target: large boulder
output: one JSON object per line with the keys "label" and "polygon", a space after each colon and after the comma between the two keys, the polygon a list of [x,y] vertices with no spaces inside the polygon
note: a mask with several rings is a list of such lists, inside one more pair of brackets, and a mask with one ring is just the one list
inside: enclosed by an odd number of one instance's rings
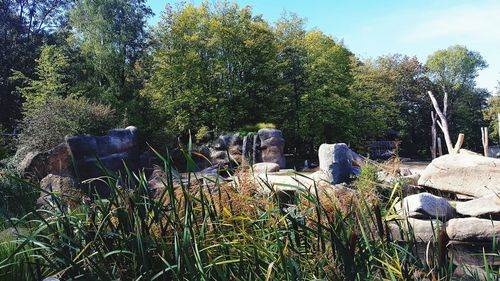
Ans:
{"label": "large boulder", "polygon": [[464,216],[479,217],[483,216],[485,217],[500,218],[500,198],[498,194],[494,194],[476,199],[471,200],[464,202],[456,202],[456,212]]}
{"label": "large boulder", "polygon": [[335,184],[348,181],[350,177],[352,171],[352,167],[353,157],[351,151],[345,143],[338,143],[334,144],[324,144],[320,145],[318,153],[320,170],[324,172],[327,176],[330,183]]}
{"label": "large boulder", "polygon": [[[140,159],[140,154],[138,148],[138,132],[136,127],[130,126],[124,129],[114,129],[109,131],[107,135],[103,136],[97,136],[87,135],[66,137],[66,142],[71,153],[72,159],[76,165],[81,180],[95,179],[106,174],[106,170],[113,173],[120,172],[125,175],[127,169],[133,171],[139,168]],[[85,191],[92,193],[96,192],[102,196],[107,196],[110,191],[108,186],[98,179],[93,181],[86,181],[86,185],[83,187]]]}
{"label": "large boulder", "polygon": [[500,238],[500,221],[470,217],[471,218],[458,218],[452,219],[447,222],[446,230],[448,235],[451,240],[465,241],[476,242],[492,242],[494,238],[497,240]]}
{"label": "large boulder", "polygon": [[242,160],[242,137],[238,134],[228,134],[219,136],[212,144],[209,155],[213,164],[226,164],[232,161],[241,162]]}
{"label": "large boulder", "polygon": [[437,219],[446,220],[454,217],[455,213],[455,209],[450,205],[446,199],[438,196],[433,195],[429,193],[420,193],[405,197],[402,202],[402,204],[400,212],[406,217],[418,218],[423,219]]}
{"label": "large boulder", "polygon": [[18,168],[19,172],[23,175],[33,176],[39,179],[43,178],[49,174],[56,174],[64,176],[69,176],[73,175],[73,168],[68,146],[64,143],[62,143],[57,146],[47,151],[41,152],[36,151],[27,153],[23,160],[19,163]]}
{"label": "large boulder", "polygon": [[262,162],[269,162],[276,163],[282,168],[286,168],[286,161],[284,155],[284,150],[285,140],[281,131],[276,129],[268,128],[264,128],[259,130],[257,134],[260,140],[260,144],[261,158]]}
{"label": "large boulder", "polygon": [[435,159],[426,167],[418,181],[418,185],[429,187],[443,191],[473,196],[477,198],[500,192],[500,160],[467,153],[461,153],[459,154],[448,154]]}

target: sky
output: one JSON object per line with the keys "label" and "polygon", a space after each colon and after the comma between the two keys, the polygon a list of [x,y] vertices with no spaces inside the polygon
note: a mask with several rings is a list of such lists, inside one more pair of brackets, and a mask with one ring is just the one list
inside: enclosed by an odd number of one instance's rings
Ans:
{"label": "sky", "polygon": [[[437,50],[457,44],[464,45],[469,49],[479,52],[490,66],[480,72],[477,81],[477,85],[494,92],[500,79],[500,0],[400,0],[262,0],[232,0],[242,6],[252,6],[255,15],[260,15],[273,24],[286,10],[306,19],[307,30],[318,29],[342,42],[360,58],[373,58],[383,55],[398,53],[416,57],[425,64],[427,57]],[[174,6],[181,1],[147,0],[156,15],[149,20],[150,24],[156,24],[167,2]],[[188,0],[183,2],[199,5],[200,1]]]}

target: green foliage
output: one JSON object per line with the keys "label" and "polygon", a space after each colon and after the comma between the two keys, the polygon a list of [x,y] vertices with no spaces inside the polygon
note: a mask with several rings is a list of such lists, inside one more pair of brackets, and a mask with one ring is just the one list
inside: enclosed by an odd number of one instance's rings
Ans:
{"label": "green foliage", "polygon": [[84,98],[75,98],[71,97],[63,98],[54,97],[49,99],[41,106],[32,111],[23,119],[22,128],[22,132],[19,137],[19,149],[26,152],[33,151],[44,151],[54,147],[63,141],[66,135],[92,134],[101,136],[116,125],[116,120],[114,110],[109,106],[91,102]]}
{"label": "green foliage", "polygon": [[474,51],[468,50],[465,46],[457,45],[453,45],[444,50],[438,50],[428,57],[426,65],[433,81],[447,91],[452,92],[464,86],[475,87],[475,79],[478,75],[479,71],[487,67],[487,64],[479,53]]}
{"label": "green foliage", "polygon": [[146,20],[152,13],[143,0],[86,0],[77,2],[69,14],[69,22],[74,31],[68,41],[73,48],[77,49],[80,56],[80,62],[78,66],[82,75],[79,79],[79,85],[86,97],[96,101],[112,105],[120,116],[128,121],[142,121],[144,106],[138,98],[138,92],[142,85],[142,79],[141,60],[146,50]]}
{"label": "green foliage", "polygon": [[30,2],[24,1],[0,1],[0,108],[0,123],[5,128],[9,130],[13,130],[17,121],[21,116],[22,98],[16,89],[19,85],[19,82],[10,80],[13,70],[21,72],[29,79],[36,79],[35,70],[36,65],[35,60],[39,57],[40,47],[46,43],[52,44],[58,36],[53,31],[64,25],[64,13],[73,1],[71,0],[61,0],[55,1],[43,0]]}
{"label": "green foliage", "polygon": [[241,135],[245,135],[251,133],[257,133],[260,129],[269,128],[277,128],[275,124],[271,123],[267,123],[261,122],[254,125],[246,125],[239,129],[238,131]]}
{"label": "green foliage", "polygon": [[274,36],[269,26],[262,18],[253,16],[249,7],[241,9],[235,4],[219,3],[210,8],[206,3],[198,7],[187,5],[178,10],[167,9],[159,25],[155,30],[155,40],[159,43],[154,45],[152,74],[143,93],[150,101],[161,125],[166,133],[176,136],[184,134],[189,130],[196,130],[204,125],[219,131],[235,130],[242,124],[264,121],[274,105],[272,83],[275,79],[274,62],[276,48],[273,40]]}
{"label": "green foliage", "polygon": [[351,87],[351,92],[356,103],[355,115],[357,127],[357,141],[374,139],[384,135],[394,126],[393,121],[397,113],[396,103],[395,102],[397,95],[393,80],[394,78],[389,71],[377,64],[377,62],[368,61],[357,65],[354,70],[354,82]]}
{"label": "green foliage", "polygon": [[[14,216],[19,217],[33,210],[35,205],[35,201],[38,196],[38,192],[34,191],[33,186],[28,183],[18,180],[19,175],[12,170],[8,169],[2,169],[0,172],[0,220]],[[0,224],[0,230],[2,229]]]}
{"label": "green foliage", "polygon": [[494,140],[495,143],[499,143],[499,138],[498,115],[500,112],[500,97],[498,96],[492,96],[488,101],[488,107],[484,110],[483,115],[484,113],[484,119],[488,122],[489,126],[489,136],[490,140]]}
{"label": "green foliage", "polygon": [[17,89],[22,95],[25,101],[23,105],[24,111],[32,111],[42,106],[46,102],[48,98],[56,96],[63,97],[69,94],[68,92],[69,88],[67,83],[69,79],[69,61],[63,50],[57,46],[44,45],[41,49],[40,57],[36,61],[37,65],[35,71],[36,79],[30,79],[22,73],[16,70],[11,78],[22,83]]}

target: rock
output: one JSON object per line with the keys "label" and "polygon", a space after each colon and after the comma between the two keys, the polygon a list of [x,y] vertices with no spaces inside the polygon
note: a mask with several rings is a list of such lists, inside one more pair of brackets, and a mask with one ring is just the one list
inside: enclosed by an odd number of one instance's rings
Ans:
{"label": "rock", "polygon": [[62,143],[57,146],[45,152],[28,152],[18,166],[19,173],[25,176],[29,175],[41,179],[50,174],[57,174],[65,176],[73,176],[73,168],[70,156],[69,149],[65,143]]}
{"label": "rock", "polygon": [[348,181],[350,177],[352,169],[352,162],[353,158],[350,150],[345,143],[337,143],[335,144],[322,144],[319,148],[318,154],[319,160],[319,165],[320,169],[327,175],[330,183],[335,184]]}
{"label": "rock", "polygon": [[[89,135],[66,137],[66,141],[79,173],[79,176],[82,181],[90,179],[94,179],[105,175],[104,169],[113,173],[121,172],[123,174],[127,173],[125,167],[129,170],[133,171],[139,169],[140,157],[138,147],[138,133],[136,127],[130,126],[124,129],[114,129],[109,131],[107,135],[103,136],[93,136]],[[92,193],[96,192],[101,196],[107,197],[110,191],[108,186],[101,181],[93,180],[82,186],[86,192]]]}
{"label": "rock", "polygon": [[406,240],[411,237],[410,231],[413,231],[413,234],[416,240],[419,240],[425,242],[431,241],[435,241],[438,237],[440,229],[447,225],[439,220],[424,220],[412,218],[408,218],[410,219],[400,221],[398,225],[394,222],[390,222],[388,226],[393,240]]}
{"label": "rock", "polygon": [[[449,255],[454,257],[454,263],[459,264],[471,265],[476,266],[484,266],[484,258],[483,253],[494,253],[493,245],[490,243],[474,243],[455,241],[450,241],[448,244]],[[500,259],[495,255],[487,255],[486,259],[489,265],[494,266],[500,266]]]}
{"label": "rock", "polygon": [[467,195],[460,194],[456,194],[456,198],[459,200],[467,200],[465,201],[476,199],[475,197]]}
{"label": "rock", "polygon": [[211,161],[215,164],[229,164],[230,160],[235,161],[241,163],[242,157],[241,158],[242,152],[241,153],[242,145],[242,140],[240,134],[229,134],[220,136],[212,143],[209,154]]}
{"label": "rock", "polygon": [[40,181],[40,185],[41,189],[42,189],[49,192],[64,192],[68,190],[69,189],[76,189],[77,185],[74,179],[70,177],[61,176],[59,175],[49,174],[44,178]]}
{"label": "rock", "polygon": [[281,169],[280,168],[279,164],[275,163],[263,162],[262,163],[258,163],[253,165],[253,172],[256,173],[268,173],[277,172]]}
{"label": "rock", "polygon": [[420,185],[448,192],[473,196],[477,198],[500,192],[500,160],[467,153],[462,153],[458,154],[451,154],[442,156],[433,160],[425,169],[422,173],[418,183]]}
{"label": "rock", "polygon": [[401,213],[407,217],[423,219],[439,219],[446,220],[454,217],[455,213],[454,209],[448,202],[445,198],[440,197],[433,195],[429,193],[420,193],[405,197],[402,202]]}
{"label": "rock", "polygon": [[330,184],[330,176],[325,172],[321,170],[317,170],[319,171],[314,172],[311,176],[315,183],[320,183],[325,182]]}
{"label": "rock", "polygon": [[476,218],[470,217],[472,218],[458,218],[452,219],[447,222],[446,230],[448,235],[451,240],[466,241],[476,242],[481,241],[488,242],[492,242],[494,236],[499,241],[500,233],[500,221],[495,221],[487,219]]}
{"label": "rock", "polygon": [[494,218],[500,218],[500,199],[499,195],[493,194],[487,196],[472,200],[464,202],[456,202],[456,211],[460,214],[466,216],[477,217],[484,216],[488,217],[491,216]]}
{"label": "rock", "polygon": [[402,178],[407,184],[412,185],[418,185],[418,181],[420,177],[420,174],[410,174],[412,175],[407,175],[402,177]]}
{"label": "rock", "polygon": [[88,199],[85,195],[81,193],[78,187],[77,183],[74,178],[66,176],[57,175],[49,174],[40,181],[40,188],[45,192],[41,192],[40,196],[37,200],[37,208],[46,208],[53,199],[51,194],[48,194],[48,192],[53,193],[53,195],[58,197],[63,206],[76,206],[82,203],[82,201]]}
{"label": "rock", "polygon": [[260,144],[261,156],[262,162],[269,162],[276,163],[282,168],[286,168],[286,161],[284,155],[284,150],[285,140],[281,131],[276,129],[266,128],[259,130],[257,134],[260,140]]}

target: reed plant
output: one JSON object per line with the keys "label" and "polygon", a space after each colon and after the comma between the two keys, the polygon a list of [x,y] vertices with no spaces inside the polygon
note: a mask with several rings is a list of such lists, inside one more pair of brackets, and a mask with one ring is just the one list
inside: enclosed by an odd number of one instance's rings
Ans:
{"label": "reed plant", "polygon": [[[107,171],[105,176],[96,180],[105,181],[111,192],[108,198],[95,197],[92,202],[83,202],[76,206],[65,204],[62,194],[48,193],[51,197],[49,206],[9,220],[8,225],[14,234],[0,243],[0,280],[42,280],[49,276],[65,280],[424,280],[451,280],[454,265],[446,253],[445,238],[438,235],[425,262],[418,256],[417,243],[413,235],[402,227],[397,228],[406,239],[402,241],[395,241],[387,220],[395,215],[392,208],[397,197],[397,185],[389,190],[390,198],[383,204],[377,200],[367,200],[361,193],[349,191],[333,192],[323,186],[315,186],[286,200],[273,186],[265,183],[261,186],[251,179],[249,172],[241,169],[234,174],[235,180],[232,184],[215,181],[210,185],[196,178],[196,173],[189,173],[185,181],[176,181],[174,176],[176,172],[169,157],[158,154],[164,164],[163,187],[152,194],[145,172],[115,174]],[[189,172],[193,168],[190,153],[186,153]],[[38,191],[36,185],[24,181]],[[263,188],[271,192],[258,192]]]}

